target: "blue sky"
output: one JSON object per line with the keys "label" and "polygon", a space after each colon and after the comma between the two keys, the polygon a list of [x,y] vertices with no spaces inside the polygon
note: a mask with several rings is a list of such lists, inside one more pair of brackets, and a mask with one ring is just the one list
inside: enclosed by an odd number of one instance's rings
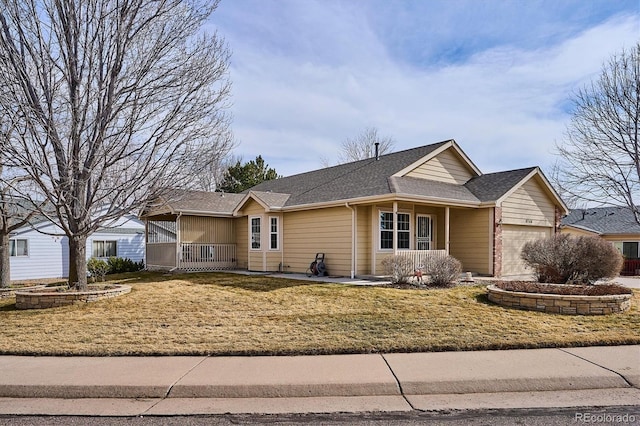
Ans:
{"label": "blue sky", "polygon": [[454,138],[484,173],[540,165],[546,172],[555,160],[554,145],[562,140],[570,115],[568,99],[574,91],[596,78],[604,61],[622,49],[632,47],[640,38],[640,0],[386,0],[223,0],[211,19],[210,29],[216,29],[227,41],[233,53],[230,74],[233,85],[232,108],[234,134],[239,144],[233,153],[248,161],[260,155],[281,174],[288,175],[320,168],[324,157],[335,163],[343,139],[355,136],[367,127],[377,127],[381,135],[394,137],[396,151]]}

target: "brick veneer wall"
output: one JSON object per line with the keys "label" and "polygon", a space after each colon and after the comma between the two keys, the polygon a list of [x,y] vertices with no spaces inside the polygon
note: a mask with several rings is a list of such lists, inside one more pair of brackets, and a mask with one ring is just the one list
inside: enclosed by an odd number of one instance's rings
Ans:
{"label": "brick veneer wall", "polygon": [[117,285],[114,289],[100,290],[91,290],[83,292],[65,292],[51,291],[45,292],[36,290],[34,291],[16,291],[16,309],[41,309],[65,306],[80,302],[83,303],[93,302],[104,299],[116,297],[130,292],[132,287],[125,285]]}
{"label": "brick veneer wall", "polygon": [[632,294],[596,296],[558,295],[509,291],[503,290],[493,285],[487,287],[489,300],[500,305],[514,308],[552,313],[567,314],[594,315],[599,315],[623,312],[629,309],[631,305]]}

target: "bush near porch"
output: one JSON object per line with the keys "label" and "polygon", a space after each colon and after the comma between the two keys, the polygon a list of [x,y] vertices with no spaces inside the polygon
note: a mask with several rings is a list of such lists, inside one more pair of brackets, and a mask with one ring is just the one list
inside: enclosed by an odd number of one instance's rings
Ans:
{"label": "bush near porch", "polygon": [[623,314],[593,317],[552,315],[503,308],[487,302],[485,285],[440,289],[418,290],[311,283],[304,281],[220,273],[172,275],[147,272],[115,276],[112,281],[130,285],[134,288],[127,296],[110,300],[46,310],[16,311],[13,299],[0,301],[0,320],[3,325],[3,337],[0,341],[0,354],[65,355],[231,355],[365,353],[375,352],[469,350],[599,345],[640,344],[640,292],[635,290],[631,310]]}

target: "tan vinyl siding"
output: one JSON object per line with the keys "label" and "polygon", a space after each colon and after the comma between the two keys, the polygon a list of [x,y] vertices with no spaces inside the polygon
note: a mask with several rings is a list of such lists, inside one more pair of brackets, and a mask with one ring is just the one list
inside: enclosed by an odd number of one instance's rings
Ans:
{"label": "tan vinyl siding", "polygon": [[237,259],[238,268],[243,269],[247,269],[248,267],[248,218],[246,217],[242,217],[235,220],[236,240],[236,252],[238,260]]}
{"label": "tan vinyl siding", "polygon": [[194,216],[182,216],[180,219],[180,228],[181,242],[186,243],[203,243],[232,244],[236,242],[235,239],[234,219],[228,218],[218,218]]}
{"label": "tan vinyl siding", "polygon": [[502,204],[502,219],[505,224],[540,226],[554,226],[555,218],[555,206],[550,197],[535,177],[525,183],[506,199]]}
{"label": "tan vinyl siding", "polygon": [[[561,227],[560,232],[560,233],[567,234],[574,236],[596,236],[599,235],[595,232],[588,231],[577,228],[569,227]],[[610,240],[610,238],[604,237],[605,239]],[[622,241],[628,241],[626,240],[619,240]]]}
{"label": "tan vinyl siding", "polygon": [[240,214],[244,216],[261,215],[265,214],[265,211],[262,205],[251,199],[244,204],[244,205],[240,213]]}
{"label": "tan vinyl siding", "polygon": [[[633,242],[640,241],[640,235],[638,234],[617,234],[613,235],[604,235],[601,237],[607,241],[614,242]],[[586,234],[589,235],[594,235],[592,234]]]}
{"label": "tan vinyl siding", "polygon": [[465,184],[473,175],[462,159],[451,149],[447,149],[433,158],[406,174],[405,176],[432,180],[458,184]]}
{"label": "tan vinyl siding", "polygon": [[491,238],[491,209],[487,208],[483,209],[450,209],[450,254],[457,259],[462,262],[463,270],[484,274],[492,274],[492,253],[493,251]]}
{"label": "tan vinyl siding", "polygon": [[371,273],[371,258],[372,242],[371,211],[371,207],[365,206],[359,206],[357,209],[357,257],[358,255],[356,275],[367,275]]}
{"label": "tan vinyl siding", "polygon": [[[264,207],[250,198],[243,206],[239,214],[244,215],[244,230],[238,234],[242,241],[243,246],[238,248],[238,252],[244,252],[246,257],[246,269],[253,271],[268,271],[267,266],[268,234],[269,229],[268,216],[265,212]],[[250,219],[255,217],[260,217],[261,234],[260,249],[256,250],[250,248],[249,235]]]}
{"label": "tan vinyl siding", "polygon": [[329,274],[346,276],[350,275],[351,265],[351,211],[346,206],[309,211],[291,212],[284,215],[284,233],[285,263],[287,272],[305,272],[309,265],[314,260],[316,252],[324,252],[326,256],[326,266]]}
{"label": "tan vinyl siding", "polygon": [[516,225],[508,225],[504,224],[502,231],[502,245],[503,249],[502,258],[502,275],[504,276],[528,274],[532,272],[526,269],[525,265],[520,256],[523,246],[527,242],[548,237],[552,235],[552,228],[548,227],[543,227]]}

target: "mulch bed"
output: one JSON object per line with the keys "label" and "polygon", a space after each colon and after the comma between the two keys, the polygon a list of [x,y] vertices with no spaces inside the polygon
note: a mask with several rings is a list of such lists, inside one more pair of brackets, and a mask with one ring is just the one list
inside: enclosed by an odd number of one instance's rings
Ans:
{"label": "mulch bed", "polygon": [[497,287],[503,290],[530,293],[556,294],[560,295],[598,296],[628,294],[633,294],[631,289],[615,284],[583,285],[557,284],[549,284],[521,281],[500,281],[495,283]]}

